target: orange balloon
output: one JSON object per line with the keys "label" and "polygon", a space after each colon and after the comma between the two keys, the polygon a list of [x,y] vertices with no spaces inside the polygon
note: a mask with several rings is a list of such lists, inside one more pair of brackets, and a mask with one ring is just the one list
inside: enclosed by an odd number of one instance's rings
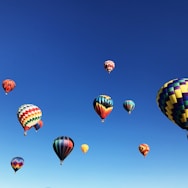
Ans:
{"label": "orange balloon", "polygon": [[16,85],[15,81],[10,79],[7,79],[2,82],[2,86],[6,94],[7,94],[11,91],[16,87]]}
{"label": "orange balloon", "polygon": [[94,99],[93,104],[94,109],[96,112],[100,117],[102,122],[104,122],[104,119],[110,114],[113,109],[113,101],[111,97],[106,95],[100,95]]}
{"label": "orange balloon", "polygon": [[149,145],[145,144],[140,144],[139,146],[139,150],[142,155],[146,156],[148,154],[150,150]]}

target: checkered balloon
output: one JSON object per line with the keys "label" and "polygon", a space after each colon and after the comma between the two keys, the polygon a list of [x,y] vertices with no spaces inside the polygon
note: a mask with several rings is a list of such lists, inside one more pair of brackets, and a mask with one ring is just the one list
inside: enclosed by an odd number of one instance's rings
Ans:
{"label": "checkered balloon", "polygon": [[160,109],[170,120],[183,129],[187,129],[188,131],[188,78],[182,78],[180,79],[175,79],[171,80],[163,85],[159,90],[157,96],[157,103]]}

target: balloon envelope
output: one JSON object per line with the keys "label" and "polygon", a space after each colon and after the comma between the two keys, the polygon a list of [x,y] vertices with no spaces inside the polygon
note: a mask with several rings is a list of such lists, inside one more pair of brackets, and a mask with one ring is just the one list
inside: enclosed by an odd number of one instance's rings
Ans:
{"label": "balloon envelope", "polygon": [[126,111],[130,114],[134,109],[135,108],[135,104],[134,101],[130,100],[126,100],[125,102],[124,100],[123,106]]}
{"label": "balloon envelope", "polygon": [[24,134],[26,134],[26,131],[30,129],[32,127],[38,123],[42,116],[42,112],[40,108],[38,106],[31,104],[25,104],[21,106],[20,106],[18,110],[17,115],[19,121],[24,130]]}
{"label": "balloon envelope", "polygon": [[139,146],[139,150],[141,154],[145,156],[149,153],[150,149],[148,144],[140,144]]}
{"label": "balloon envelope", "polygon": [[94,99],[93,104],[94,109],[98,115],[99,115],[102,120],[103,122],[105,118],[110,114],[113,109],[113,101],[110,96],[104,95],[100,95]]}
{"label": "balloon envelope", "polygon": [[62,164],[62,163],[66,157],[70,154],[74,147],[74,142],[70,137],[64,136],[60,136],[62,137],[58,137],[54,140],[53,144],[53,148],[56,154],[59,158],[60,160],[60,164]]}
{"label": "balloon envelope", "polygon": [[82,144],[81,147],[81,149],[83,153],[87,153],[89,149],[89,146],[86,144]]}
{"label": "balloon envelope", "polygon": [[188,78],[183,78],[179,79],[174,79],[167,82],[160,88],[157,94],[157,104],[164,115],[170,120],[183,129],[184,129],[188,130]]}
{"label": "balloon envelope", "polygon": [[11,165],[12,167],[15,172],[22,168],[22,167],[24,164],[24,159],[21,157],[14,157],[11,161]]}
{"label": "balloon envelope", "polygon": [[6,94],[7,94],[11,91],[16,87],[16,84],[14,80],[10,79],[6,79],[2,82],[2,86]]}
{"label": "balloon envelope", "polygon": [[43,121],[41,120],[39,120],[37,124],[34,125],[35,130],[38,131],[43,125]]}
{"label": "balloon envelope", "polygon": [[104,62],[104,66],[105,70],[109,73],[115,68],[115,64],[114,61],[110,60],[108,60]]}

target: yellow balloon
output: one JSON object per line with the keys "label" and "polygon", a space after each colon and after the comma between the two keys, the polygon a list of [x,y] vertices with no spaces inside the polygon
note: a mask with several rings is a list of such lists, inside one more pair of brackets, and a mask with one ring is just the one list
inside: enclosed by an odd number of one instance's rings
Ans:
{"label": "yellow balloon", "polygon": [[82,144],[81,147],[81,149],[83,153],[87,153],[89,149],[89,146],[86,144]]}

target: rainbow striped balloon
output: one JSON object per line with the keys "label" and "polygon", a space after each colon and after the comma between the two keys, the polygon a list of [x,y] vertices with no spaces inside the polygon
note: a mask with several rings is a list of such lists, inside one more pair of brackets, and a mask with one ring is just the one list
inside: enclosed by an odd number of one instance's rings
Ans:
{"label": "rainbow striped balloon", "polygon": [[42,116],[42,112],[40,108],[38,106],[31,104],[23,104],[25,105],[21,105],[18,110],[17,115],[18,119],[24,130],[24,135],[26,135],[26,131],[28,130],[35,125],[40,121]]}

